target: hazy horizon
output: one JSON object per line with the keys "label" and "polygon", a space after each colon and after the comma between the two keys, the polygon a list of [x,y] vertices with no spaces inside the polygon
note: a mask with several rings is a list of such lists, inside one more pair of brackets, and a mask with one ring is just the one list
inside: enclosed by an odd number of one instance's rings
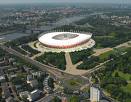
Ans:
{"label": "hazy horizon", "polygon": [[127,4],[131,3],[131,0],[0,0],[0,4],[13,4],[20,3],[18,4],[23,3],[50,3],[54,2],[59,3],[66,3],[64,2],[69,3],[116,3],[121,4],[119,3],[124,4],[128,3]]}

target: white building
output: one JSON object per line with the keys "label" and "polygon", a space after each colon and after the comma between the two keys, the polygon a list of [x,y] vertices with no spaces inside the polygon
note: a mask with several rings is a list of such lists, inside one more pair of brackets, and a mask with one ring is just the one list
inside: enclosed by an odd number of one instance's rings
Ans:
{"label": "white building", "polygon": [[4,82],[5,80],[5,76],[0,76],[0,82]]}
{"label": "white building", "polygon": [[98,87],[92,86],[90,88],[90,101],[93,102],[99,102],[100,100],[100,91]]}

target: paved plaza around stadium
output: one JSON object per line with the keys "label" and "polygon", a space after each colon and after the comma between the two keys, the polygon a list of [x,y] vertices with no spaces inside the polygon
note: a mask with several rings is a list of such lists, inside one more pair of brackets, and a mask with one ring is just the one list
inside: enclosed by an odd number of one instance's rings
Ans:
{"label": "paved plaza around stadium", "polygon": [[30,45],[31,47],[41,52],[54,52],[58,53],[63,52],[71,52],[80,51],[86,49],[91,48],[95,45],[95,41],[93,39],[89,39],[91,40],[86,43],[75,47],[65,49],[53,48],[44,46],[38,41],[34,42],[31,44]]}
{"label": "paved plaza around stadium", "polygon": [[[37,56],[34,57],[37,57],[41,55],[45,53],[43,52],[54,52],[56,53],[65,52],[66,66],[66,70],[63,72],[69,73],[73,75],[81,75],[87,72],[87,70],[82,70],[75,68],[82,63],[82,61],[76,64],[73,64],[69,53],[71,52],[80,51],[85,49],[89,49],[93,47],[95,45],[95,41],[91,38],[92,36],[92,34],[90,33],[83,34],[79,33],[61,32],[56,32],[54,33],[47,33],[47,35],[45,35],[41,34],[38,38],[38,40],[33,42],[29,44],[32,48],[41,52],[42,53]],[[50,35],[51,34],[53,35]]]}

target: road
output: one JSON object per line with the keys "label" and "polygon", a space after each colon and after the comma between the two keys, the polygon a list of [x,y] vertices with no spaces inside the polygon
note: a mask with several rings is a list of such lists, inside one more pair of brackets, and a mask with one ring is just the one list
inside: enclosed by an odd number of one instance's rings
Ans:
{"label": "road", "polygon": [[[13,55],[18,57],[26,61],[27,62],[28,62],[37,67],[42,71],[46,71],[50,73],[51,73],[51,77],[56,78],[59,80],[67,82],[65,81],[72,78],[79,78],[80,80],[84,80],[85,82],[81,87],[85,85],[85,84],[89,84],[89,79],[87,78],[75,75],[68,74],[62,71],[57,70],[59,69],[54,68],[51,66],[46,65],[39,62],[30,58],[30,57],[24,55],[18,52],[11,48],[5,47],[7,46],[1,45],[3,46],[0,46],[2,49],[10,53],[10,54],[14,54]],[[49,96],[49,100],[51,97],[53,96]],[[48,96],[47,99],[46,100],[48,100]],[[47,101],[43,101],[45,102]]]}
{"label": "road", "polygon": [[[89,71],[81,76],[84,76],[88,75],[103,68],[102,66],[109,62],[115,60],[113,58],[111,59],[106,61],[102,63],[101,63],[95,67],[89,70],[87,70]],[[125,52],[121,54],[122,56],[126,54],[128,52]]]}
{"label": "road", "polygon": [[35,101],[38,102],[47,102],[51,101],[54,97],[54,94],[51,94],[47,96],[40,99],[41,100]]}
{"label": "road", "polygon": [[104,62],[99,65],[98,65],[95,67],[89,70],[88,71],[88,72],[83,74],[82,76],[88,75],[94,72],[103,68],[102,66],[107,63],[111,61],[112,60],[114,59],[109,59],[111,60],[108,60]]}
{"label": "road", "polygon": [[50,102],[55,96],[59,96],[57,97],[61,96],[60,93],[62,92],[58,91],[54,91],[54,93],[50,94],[49,94],[46,96],[42,98],[35,102]]}
{"label": "road", "polygon": [[8,82],[9,87],[10,87],[15,98],[18,102],[20,101],[18,96],[17,95],[17,94],[13,86],[12,82]]}
{"label": "road", "polygon": [[57,78],[61,78],[59,79],[63,78],[74,77],[73,75],[65,73],[65,72],[51,66],[46,65],[39,62],[35,60],[30,58],[30,57],[24,55],[11,48],[9,48],[3,45],[0,46],[3,50],[4,50],[10,53],[11,54],[12,54],[26,61],[39,68],[40,70],[49,72],[50,74],[51,72],[51,75]]}

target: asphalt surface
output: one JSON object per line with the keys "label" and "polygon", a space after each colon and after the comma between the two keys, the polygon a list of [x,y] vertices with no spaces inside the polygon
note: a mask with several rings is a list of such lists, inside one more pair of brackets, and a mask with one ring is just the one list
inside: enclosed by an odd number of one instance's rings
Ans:
{"label": "asphalt surface", "polygon": [[40,70],[49,72],[50,74],[51,72],[51,75],[56,77],[57,78],[64,78],[67,77],[65,78],[69,77],[73,77],[73,75],[68,74],[63,71],[60,70],[56,68],[54,68],[51,66],[46,65],[39,62],[30,58],[31,57],[26,56],[11,48],[9,48],[5,46],[1,45],[3,46],[0,46],[2,49],[10,53],[11,54],[12,54],[26,61],[39,68]]}
{"label": "asphalt surface", "polygon": [[54,94],[51,94],[47,96],[40,99],[41,100],[35,101],[38,102],[47,102],[51,101],[54,97]]}

